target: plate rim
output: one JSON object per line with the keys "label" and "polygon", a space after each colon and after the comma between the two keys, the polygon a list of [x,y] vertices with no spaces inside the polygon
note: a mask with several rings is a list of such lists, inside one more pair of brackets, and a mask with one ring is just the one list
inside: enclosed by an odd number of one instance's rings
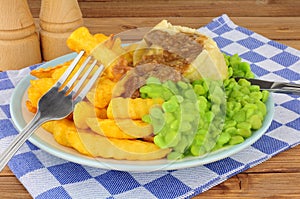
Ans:
{"label": "plate rim", "polygon": [[[270,93],[267,103],[267,107],[268,113],[265,117],[262,127],[258,130],[253,132],[252,136],[248,138],[242,143],[207,155],[203,157],[188,159],[183,159],[183,161],[178,161],[161,165],[162,164],[156,164],[152,165],[126,164],[122,163],[122,159],[120,163],[104,163],[97,159],[86,156],[86,157],[78,152],[82,156],[74,156],[74,155],[62,150],[54,148],[34,134],[28,139],[33,144],[42,150],[50,154],[68,161],[91,167],[103,169],[136,172],[143,172],[181,169],[199,166],[218,161],[231,156],[239,152],[253,144],[263,136],[273,121],[274,111],[274,102],[272,94]],[[26,124],[22,112],[22,103],[15,103],[21,101],[30,84],[30,80],[34,78],[29,74],[22,79],[16,86],[13,91],[10,103],[10,112],[13,123],[19,132]],[[41,64],[38,68],[45,68],[63,63],[76,57],[77,53],[71,53],[65,55]],[[141,161],[128,161],[137,163]]]}

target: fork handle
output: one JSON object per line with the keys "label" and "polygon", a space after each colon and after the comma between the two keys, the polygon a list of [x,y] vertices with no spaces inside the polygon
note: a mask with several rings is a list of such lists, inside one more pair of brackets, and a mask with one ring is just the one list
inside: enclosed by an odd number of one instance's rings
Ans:
{"label": "fork handle", "polygon": [[289,93],[293,94],[298,95],[300,94],[300,86],[299,84],[283,83],[275,82],[272,86],[271,90],[274,92],[281,93]]}
{"label": "fork handle", "polygon": [[39,113],[37,113],[34,117],[24,128],[17,136],[12,142],[9,146],[0,156],[0,173],[6,165],[13,156],[26,141],[41,124],[45,122],[45,120],[43,119]]}

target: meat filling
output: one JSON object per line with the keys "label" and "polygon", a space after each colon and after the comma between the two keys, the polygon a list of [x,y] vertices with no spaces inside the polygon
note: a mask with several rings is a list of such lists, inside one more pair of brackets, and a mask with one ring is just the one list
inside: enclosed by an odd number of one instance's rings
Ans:
{"label": "meat filling", "polygon": [[119,91],[115,97],[121,97],[128,98],[126,97],[135,98],[139,97],[139,93],[138,89],[144,85],[145,85],[146,81],[149,77],[154,77],[158,78],[161,82],[164,82],[168,80],[171,80],[176,82],[183,79],[182,75],[176,70],[171,67],[160,64],[149,63],[145,64],[139,65],[134,68],[128,72],[120,82],[121,83],[117,86],[121,86]]}
{"label": "meat filling", "polygon": [[196,34],[192,34],[180,33],[171,34],[165,31],[159,30],[153,30],[146,34],[144,38],[148,46],[157,46],[163,49],[162,51],[149,48],[143,56],[141,61],[134,67],[130,70],[125,70],[122,72],[127,72],[125,76],[121,80],[119,86],[120,86],[115,93],[115,97],[126,97],[136,98],[140,96],[138,89],[142,86],[145,85],[146,81],[149,77],[154,77],[158,78],[161,82],[165,82],[167,80],[171,80],[176,82],[183,79],[182,75],[190,64],[202,51],[203,45]]}
{"label": "meat filling", "polygon": [[161,47],[163,49],[162,53],[158,53],[154,54],[150,53],[144,55],[140,64],[149,63],[157,63],[167,65],[173,67],[177,70],[182,73],[186,70],[190,63],[202,52],[203,47],[202,43],[197,41],[197,35],[193,34],[177,33],[171,35],[170,33],[160,30],[154,30],[146,34],[144,38],[148,46],[152,46],[153,45]]}

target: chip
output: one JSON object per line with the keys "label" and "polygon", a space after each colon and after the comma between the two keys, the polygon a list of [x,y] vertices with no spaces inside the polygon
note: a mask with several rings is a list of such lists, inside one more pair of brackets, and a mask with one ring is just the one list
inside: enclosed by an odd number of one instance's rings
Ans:
{"label": "chip", "polygon": [[76,52],[81,52],[79,51],[83,50],[88,54],[100,43],[108,39],[108,37],[103,34],[97,34],[93,36],[86,27],[80,27],[74,31],[69,37],[67,40],[67,46],[72,50]]}

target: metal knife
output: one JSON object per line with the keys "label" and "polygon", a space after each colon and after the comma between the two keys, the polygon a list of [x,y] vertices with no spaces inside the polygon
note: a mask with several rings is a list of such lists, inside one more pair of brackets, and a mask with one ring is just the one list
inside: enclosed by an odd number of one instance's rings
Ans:
{"label": "metal knife", "polygon": [[250,79],[238,77],[239,78],[235,78],[237,82],[240,79],[245,79],[251,83],[252,85],[256,85],[260,86],[260,89],[263,90],[267,90],[271,92],[280,93],[295,94],[300,95],[300,84],[289,83],[281,82],[275,82],[263,80],[257,79]]}

